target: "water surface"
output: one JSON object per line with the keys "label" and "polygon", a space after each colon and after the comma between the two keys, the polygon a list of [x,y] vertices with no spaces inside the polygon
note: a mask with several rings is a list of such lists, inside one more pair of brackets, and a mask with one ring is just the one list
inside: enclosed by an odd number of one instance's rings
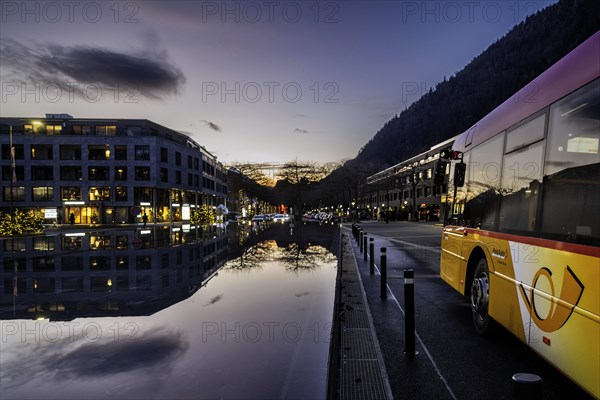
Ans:
{"label": "water surface", "polygon": [[[16,275],[11,251],[4,251],[1,301],[0,398],[227,398],[232,399],[325,398],[329,342],[337,260],[329,250],[334,230],[330,227],[304,226],[291,232],[288,225],[276,224],[259,233],[220,230],[186,235],[168,230],[148,233],[141,247],[138,240],[142,237],[139,231],[108,231],[75,236],[56,235],[45,251],[30,238],[16,252]],[[72,237],[81,238],[81,245],[71,247]],[[101,235],[104,245],[97,246]]]}

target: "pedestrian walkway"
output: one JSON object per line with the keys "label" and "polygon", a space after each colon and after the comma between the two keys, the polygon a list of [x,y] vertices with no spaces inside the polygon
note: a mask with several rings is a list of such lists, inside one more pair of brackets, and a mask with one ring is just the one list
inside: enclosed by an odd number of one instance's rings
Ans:
{"label": "pedestrian walkway", "polygon": [[[370,236],[375,238],[376,245],[374,274],[370,275],[370,257],[365,261],[364,253],[360,251],[358,244],[353,238],[350,227],[345,225],[343,232],[352,246],[362,290],[367,301],[367,308],[371,316],[390,385],[394,398],[403,399],[456,399],[456,397],[426,346],[422,342],[417,329],[415,336],[415,345],[416,353],[414,357],[410,357],[405,354],[404,301],[403,268],[414,268],[415,279],[427,279],[432,277],[431,271],[421,266],[400,247],[387,238]],[[380,295],[381,291],[379,264],[381,247],[387,247],[388,272],[387,299],[382,299]]]}
{"label": "pedestrian walkway", "polygon": [[330,391],[330,397],[342,399],[392,399],[391,389],[388,382],[387,375],[363,288],[350,240],[347,235],[343,235],[342,240],[341,263],[338,278],[336,296],[336,306],[333,348],[332,346],[333,362],[330,368],[335,368],[335,373],[331,374],[335,390]]}

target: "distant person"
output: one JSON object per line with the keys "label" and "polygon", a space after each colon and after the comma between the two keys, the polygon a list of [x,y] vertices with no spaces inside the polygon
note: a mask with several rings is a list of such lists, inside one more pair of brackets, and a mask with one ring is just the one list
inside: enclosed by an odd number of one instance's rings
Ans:
{"label": "distant person", "polygon": [[70,223],[72,226],[75,222],[75,215],[74,213],[70,213],[69,218]]}
{"label": "distant person", "polygon": [[142,217],[143,225],[145,228],[148,220],[148,217],[146,213],[144,212],[143,216]]}
{"label": "distant person", "polygon": [[63,222],[63,217],[62,213],[59,212],[57,217],[57,221],[60,226]]}

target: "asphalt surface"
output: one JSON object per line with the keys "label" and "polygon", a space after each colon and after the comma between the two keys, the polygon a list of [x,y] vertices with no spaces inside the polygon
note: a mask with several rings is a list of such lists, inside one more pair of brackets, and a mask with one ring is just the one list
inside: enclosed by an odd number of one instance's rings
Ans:
{"label": "asphalt surface", "polygon": [[[469,305],[466,299],[439,278],[439,267],[441,226],[431,223],[397,222],[364,222],[359,225],[375,240],[375,265],[380,265],[380,247],[387,247],[388,283],[388,297],[383,301],[380,296],[380,275],[377,267],[373,276],[369,273],[369,261],[365,262],[356,242],[351,240],[364,287],[394,398],[399,399],[515,399],[512,375],[525,372],[539,375],[543,380],[543,399],[591,399],[589,395],[504,329],[496,325],[493,333],[487,337],[477,334],[473,328]],[[402,271],[406,268],[413,268],[415,276],[415,305],[416,355],[412,358],[405,356],[404,280]],[[351,227],[347,223],[342,230],[351,237]]]}

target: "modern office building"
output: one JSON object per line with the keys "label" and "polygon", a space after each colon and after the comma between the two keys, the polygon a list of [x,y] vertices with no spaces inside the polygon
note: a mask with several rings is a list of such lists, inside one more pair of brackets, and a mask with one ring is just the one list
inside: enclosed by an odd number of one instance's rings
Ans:
{"label": "modern office building", "polygon": [[[0,183],[0,209],[7,211],[12,208],[43,210],[48,219],[62,219],[66,224],[73,213],[75,224],[113,224],[137,222],[145,212],[149,222],[171,222],[188,220],[194,208],[203,205],[214,207],[226,203],[227,191],[226,170],[210,152],[186,135],[147,120],[125,119],[79,119],[66,114],[46,114],[45,118],[0,118],[0,163],[2,171]],[[15,169],[11,168],[11,139],[15,150]]]}

